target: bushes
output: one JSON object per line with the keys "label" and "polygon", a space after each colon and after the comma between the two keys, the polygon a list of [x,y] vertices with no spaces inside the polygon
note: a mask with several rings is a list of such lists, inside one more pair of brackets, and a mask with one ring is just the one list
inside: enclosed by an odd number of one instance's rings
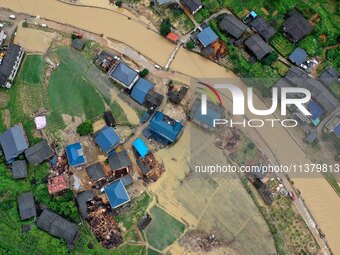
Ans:
{"label": "bushes", "polygon": [[142,78],[149,74],[149,70],[145,68],[143,70],[139,72],[139,73]]}
{"label": "bushes", "polygon": [[117,7],[121,7],[122,5],[122,0],[116,0],[115,3],[115,4]]}
{"label": "bushes", "polygon": [[171,28],[172,26],[170,20],[171,19],[163,19],[160,26],[160,31],[161,35],[165,37],[166,36],[171,32]]}
{"label": "bushes", "polygon": [[275,61],[278,59],[278,56],[277,52],[274,51],[261,60],[262,64],[269,66]]}
{"label": "bushes", "polygon": [[85,136],[91,134],[93,131],[93,127],[92,122],[88,121],[86,121],[84,122],[77,127],[77,133],[81,136]]}
{"label": "bushes", "polygon": [[186,47],[189,49],[193,49],[195,47],[195,43],[191,40],[186,43]]}

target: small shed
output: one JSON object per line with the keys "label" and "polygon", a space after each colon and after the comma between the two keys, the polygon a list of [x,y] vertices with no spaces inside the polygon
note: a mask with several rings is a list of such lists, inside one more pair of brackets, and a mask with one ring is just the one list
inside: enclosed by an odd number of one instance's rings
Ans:
{"label": "small shed", "polygon": [[108,111],[104,112],[104,118],[106,125],[114,128],[116,125],[116,121],[111,111]]}
{"label": "small shed", "polygon": [[179,37],[178,35],[172,32],[170,32],[166,37],[167,39],[176,44],[177,42],[178,44]]}
{"label": "small shed", "polygon": [[25,220],[36,216],[36,208],[34,200],[33,193],[31,192],[28,192],[21,194],[17,197],[17,201],[20,215],[21,220]]}
{"label": "small shed", "polygon": [[328,87],[333,84],[333,83],[339,79],[340,75],[340,74],[335,68],[331,67],[330,67],[326,69],[320,74],[319,79],[326,87]]}
{"label": "small shed", "polygon": [[122,181],[119,179],[104,187],[104,189],[109,201],[112,208],[114,209],[123,205],[129,202],[130,200],[129,196]]}
{"label": "small shed", "polygon": [[12,169],[13,179],[21,179],[26,178],[28,174],[28,170],[26,161],[24,160],[17,160],[12,163]]}
{"label": "small shed", "polygon": [[135,101],[142,105],[144,104],[146,97],[149,91],[153,89],[154,85],[149,81],[143,78],[140,78],[136,83],[134,86],[130,95]]}
{"label": "small shed", "polygon": [[114,149],[120,142],[120,138],[113,128],[108,126],[106,126],[94,134],[94,139],[97,144],[101,149],[103,152],[108,153]]}
{"label": "small shed", "polygon": [[83,219],[87,219],[88,217],[88,209],[87,202],[93,199],[95,196],[96,195],[94,191],[91,189],[92,190],[87,190],[78,194],[76,198],[77,203],[78,205],[79,211]]}
{"label": "small shed", "polygon": [[151,170],[148,166],[143,163],[142,158],[138,158],[137,160],[137,164],[139,167],[143,175],[147,176],[150,172]]}
{"label": "small shed", "polygon": [[66,153],[68,160],[70,166],[75,167],[85,164],[87,161],[85,156],[84,153],[82,144],[79,142],[66,146]]}
{"label": "small shed", "polygon": [[124,185],[126,187],[132,184],[133,184],[133,179],[131,175],[129,174],[126,175],[121,178],[120,178]]}
{"label": "small shed", "polygon": [[68,182],[65,175],[63,174],[60,175],[49,179],[48,180],[48,188],[49,194],[55,195],[60,193],[68,189],[69,187]]}
{"label": "small shed", "polygon": [[300,65],[306,60],[308,56],[307,52],[303,49],[298,47],[298,48],[295,49],[289,57],[289,60],[293,63],[299,66]]}
{"label": "small shed", "polygon": [[154,91],[155,90],[150,90],[147,95],[146,97],[145,104],[146,107],[155,107],[160,106],[163,100],[164,96]]}
{"label": "small shed", "polygon": [[3,151],[5,155],[6,160],[8,163],[12,163],[16,157],[20,155],[22,153],[28,148],[28,146],[24,133],[23,128],[18,125],[15,126],[7,130],[3,133],[0,136],[0,143]]}
{"label": "small shed", "polygon": [[72,42],[71,46],[75,49],[81,51],[83,50],[85,45],[85,41],[81,39],[74,39]]}
{"label": "small shed", "polygon": [[32,146],[26,150],[25,149],[25,154],[26,158],[30,164],[36,165],[41,163],[46,160],[50,158],[54,155],[53,151],[49,145],[48,144],[46,139],[45,139],[40,142]]}
{"label": "small shed", "polygon": [[149,149],[145,143],[142,138],[138,138],[133,142],[133,146],[138,153],[142,158],[146,158],[144,157],[149,153]]}
{"label": "small shed", "polygon": [[209,26],[204,29],[197,35],[198,39],[204,48],[208,46],[217,40],[218,38],[217,34],[213,31],[211,27],[210,28]]}
{"label": "small shed", "polygon": [[86,168],[86,171],[88,175],[93,182],[96,182],[106,177],[104,171],[104,170],[100,162],[98,162],[96,163],[91,165]]}

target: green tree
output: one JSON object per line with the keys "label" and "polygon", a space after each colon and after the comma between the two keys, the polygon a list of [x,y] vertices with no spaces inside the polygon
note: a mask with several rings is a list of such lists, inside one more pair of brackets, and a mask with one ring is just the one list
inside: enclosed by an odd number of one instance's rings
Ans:
{"label": "green tree", "polygon": [[149,74],[149,70],[145,68],[143,70],[139,72],[139,73],[142,78]]}
{"label": "green tree", "polygon": [[77,39],[77,35],[73,33],[71,36],[72,41],[73,40]]}
{"label": "green tree", "polygon": [[166,36],[171,32],[171,28],[172,26],[170,20],[171,19],[163,19],[160,26],[160,31],[161,35],[165,37]]}
{"label": "green tree", "polygon": [[115,4],[117,7],[121,7],[122,5],[122,0],[116,0],[115,3]]}
{"label": "green tree", "polygon": [[270,66],[272,63],[273,62],[277,60],[278,58],[278,53],[274,51],[275,52],[273,52],[268,55],[261,61],[262,63],[262,64]]}
{"label": "green tree", "polygon": [[186,43],[186,47],[189,49],[193,49],[195,47],[195,43],[191,40]]}
{"label": "green tree", "polygon": [[77,128],[77,133],[81,136],[85,136],[91,134],[93,131],[93,126],[91,121],[84,121],[84,122],[80,124]]}

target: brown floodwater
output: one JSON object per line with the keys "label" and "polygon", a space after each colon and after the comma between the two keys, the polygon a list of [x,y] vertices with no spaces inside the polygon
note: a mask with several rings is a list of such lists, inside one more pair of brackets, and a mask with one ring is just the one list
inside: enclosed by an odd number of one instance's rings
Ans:
{"label": "brown floodwater", "polygon": [[[142,54],[148,57],[163,66],[174,48],[174,45],[152,31],[147,29],[142,25],[122,15],[107,10],[84,7],[78,7],[64,4],[54,0],[0,0],[0,6],[12,9],[17,12],[22,12],[64,23],[71,24],[82,29],[101,34],[102,33],[109,37],[123,42],[134,48]],[[300,190],[303,198],[309,209],[326,236],[329,244],[335,255],[340,253],[339,231],[340,223],[340,199],[324,178],[320,174],[319,178],[308,179],[306,178],[298,178],[294,179],[295,187]],[[311,163],[302,150],[283,127],[278,126],[275,128],[261,128],[257,130],[275,154],[279,163],[283,164],[296,163]],[[231,78],[236,76],[231,72],[228,72],[223,68],[197,55],[181,49],[176,56],[171,68],[179,71],[184,74],[199,78],[208,77]],[[256,106],[266,108],[260,99],[256,97],[254,99]],[[247,117],[252,118],[251,114],[247,113]],[[245,85],[240,84],[240,87],[245,88]]]}

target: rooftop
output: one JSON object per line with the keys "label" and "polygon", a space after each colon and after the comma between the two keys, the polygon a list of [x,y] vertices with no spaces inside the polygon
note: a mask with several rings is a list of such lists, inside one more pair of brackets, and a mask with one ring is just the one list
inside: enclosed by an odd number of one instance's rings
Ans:
{"label": "rooftop", "polygon": [[120,178],[124,185],[126,187],[132,184],[133,184],[133,179],[131,175],[129,174],[126,175],[121,178]]}
{"label": "rooftop", "polygon": [[70,166],[75,167],[82,165],[86,163],[86,157],[84,156],[83,147],[80,142],[79,142],[66,146],[66,153],[68,160]]}
{"label": "rooftop", "polygon": [[48,188],[49,194],[55,194],[59,192],[61,192],[67,189],[68,189],[69,186],[66,178],[64,174],[61,174],[61,175],[51,178],[48,181]]}
{"label": "rooftop", "polygon": [[257,34],[256,34],[254,35],[253,35],[245,41],[245,44],[248,49],[255,55],[258,60],[260,60],[272,51],[271,47]]}
{"label": "rooftop", "polygon": [[81,39],[74,39],[73,41],[72,39],[72,44],[71,46],[75,49],[80,51],[83,50],[83,49],[85,45],[85,41]]}
{"label": "rooftop", "polygon": [[143,163],[142,158],[138,158],[137,160],[137,164],[141,170],[143,175],[147,175],[151,170],[148,166]]}
{"label": "rooftop", "polygon": [[132,98],[140,104],[143,105],[145,101],[147,95],[149,91],[153,89],[154,85],[149,81],[143,78],[140,78],[136,83],[132,89],[132,91],[130,95]]}
{"label": "rooftop", "polygon": [[183,5],[189,10],[191,14],[193,14],[198,11],[198,10],[202,8],[203,5],[201,1],[199,0],[180,0]]}
{"label": "rooftop", "polygon": [[310,101],[307,106],[307,108],[310,112],[312,114],[311,119],[314,120],[320,119],[325,112],[324,111],[320,105],[316,102],[312,101]]}
{"label": "rooftop", "polygon": [[108,126],[115,127],[116,123],[116,121],[111,111],[108,111],[104,112],[104,117],[103,115],[106,125]]}
{"label": "rooftop", "polygon": [[161,112],[157,111],[154,116],[151,120],[148,128],[154,133],[159,136],[160,136],[165,139],[170,143],[175,142],[182,131],[183,127],[182,123],[179,122],[173,119]]}
{"label": "rooftop", "polygon": [[28,145],[25,138],[23,129],[19,126],[17,125],[7,130],[3,133],[0,136],[0,141],[2,149],[5,155],[6,161],[10,163],[26,149],[28,148]]}
{"label": "rooftop", "polygon": [[91,165],[86,168],[87,173],[89,177],[90,177],[93,182],[95,182],[103,178],[105,178],[105,175],[104,170],[101,164],[102,163],[97,162],[97,163]]}
{"label": "rooftop", "polygon": [[177,43],[178,39],[179,41],[179,36],[176,34],[172,32],[170,32],[166,37],[167,39],[175,43]]}
{"label": "rooftop", "polygon": [[73,246],[79,238],[79,233],[77,225],[70,222],[58,215],[46,209],[45,209],[40,216],[37,221],[37,226],[41,229],[56,237],[60,238],[66,241],[69,247],[72,248]]}
{"label": "rooftop", "polygon": [[12,169],[13,179],[21,179],[26,178],[28,174],[27,165],[26,161],[24,160],[17,160],[12,163]]}
{"label": "rooftop", "polygon": [[138,78],[139,76],[138,72],[131,68],[129,66],[122,62],[120,62],[110,75],[112,78],[121,83],[121,84],[129,89],[131,89],[134,84]]}
{"label": "rooftop", "polygon": [[293,10],[289,12],[288,17],[285,21],[283,25],[283,30],[286,35],[293,41],[295,41],[295,42],[300,40],[310,33],[311,33],[313,29],[311,25],[305,17],[295,9],[293,9]]}
{"label": "rooftop", "polygon": [[138,138],[133,142],[133,146],[141,157],[143,158],[149,153],[149,149],[145,143],[142,138]]}
{"label": "rooftop", "polygon": [[30,164],[36,165],[39,164],[48,159],[54,155],[53,151],[45,139],[40,142],[32,146],[26,150],[25,149],[25,154],[26,158]]}
{"label": "rooftop", "polygon": [[227,14],[222,20],[219,24],[220,29],[225,32],[231,35],[237,39],[241,37],[246,30],[247,28],[248,27],[233,15],[231,14]]}
{"label": "rooftop", "polygon": [[338,71],[334,68],[332,67],[330,67],[326,69],[319,75],[319,79],[324,85],[328,87],[329,86],[333,83],[339,79],[340,75]]}
{"label": "rooftop", "polygon": [[207,114],[202,116],[201,111],[201,100],[197,99],[196,99],[192,105],[192,109],[190,115],[193,121],[200,125],[204,126],[208,128],[213,128],[214,126],[214,119],[221,119],[223,115],[223,109],[218,105],[216,105],[209,101],[207,103]]}
{"label": "rooftop", "polygon": [[86,190],[86,191],[79,193],[76,198],[78,206],[81,215],[85,220],[88,216],[87,205],[86,203],[91,200],[95,197],[95,192],[92,190]]}
{"label": "rooftop", "polygon": [[340,121],[339,124],[338,122],[336,126],[335,126],[333,131],[338,138],[340,138]]}
{"label": "rooftop", "polygon": [[218,38],[218,37],[215,32],[210,28],[212,27],[207,27],[201,31],[197,36],[199,41],[200,41],[204,48],[208,46],[212,43],[216,41]]}
{"label": "rooftop", "polygon": [[33,193],[31,192],[28,192],[18,195],[17,200],[21,220],[25,220],[36,216],[36,208],[34,200]]}
{"label": "rooftop", "polygon": [[252,27],[263,39],[267,41],[273,36],[276,34],[276,30],[267,22],[265,21],[263,17],[258,16],[248,24]]}
{"label": "rooftop", "polygon": [[94,134],[94,139],[103,152],[108,153],[120,143],[120,138],[113,128],[108,126],[106,126]]}
{"label": "rooftop", "polygon": [[298,48],[295,49],[289,57],[289,60],[295,64],[299,66],[300,65],[306,60],[308,56],[307,52],[303,49],[298,47]]}
{"label": "rooftop", "polygon": [[110,156],[108,160],[109,162],[110,167],[112,171],[115,171],[123,168],[132,166],[132,164],[127,152],[128,151],[123,151],[115,153],[114,154]]}
{"label": "rooftop", "polygon": [[164,97],[163,95],[158,93],[153,90],[150,90],[147,95],[145,101],[145,106],[150,107],[155,106],[159,106],[162,102]]}
{"label": "rooftop", "polygon": [[105,192],[109,200],[110,204],[113,209],[123,205],[124,204],[128,203],[130,200],[129,196],[122,181],[119,179],[104,187]]}
{"label": "rooftop", "polygon": [[12,74],[14,66],[16,66],[17,60],[18,62],[18,57],[23,55],[24,50],[18,45],[14,44],[10,44],[7,49],[7,51],[5,57],[4,57],[0,66],[0,86],[1,86],[5,87],[9,79]]}

